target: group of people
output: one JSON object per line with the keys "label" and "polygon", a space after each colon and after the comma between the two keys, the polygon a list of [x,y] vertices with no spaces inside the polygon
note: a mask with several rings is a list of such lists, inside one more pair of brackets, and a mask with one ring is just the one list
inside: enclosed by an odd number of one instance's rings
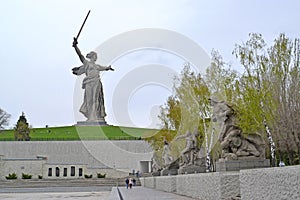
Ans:
{"label": "group of people", "polygon": [[125,183],[126,183],[126,187],[128,190],[128,188],[132,189],[133,186],[136,186],[136,180],[133,178],[126,178]]}

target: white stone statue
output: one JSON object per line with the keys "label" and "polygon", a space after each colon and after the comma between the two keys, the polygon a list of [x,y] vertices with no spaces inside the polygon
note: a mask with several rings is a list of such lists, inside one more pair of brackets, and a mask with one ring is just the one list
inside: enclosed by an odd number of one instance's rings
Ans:
{"label": "white stone statue", "polygon": [[182,160],[181,161],[180,166],[183,167],[189,165],[193,165],[196,158],[197,157],[196,154],[198,151],[197,147],[198,143],[197,138],[199,135],[197,128],[195,128],[194,132],[187,131],[186,134],[176,137],[175,140],[179,140],[180,139],[185,138],[186,142],[185,148],[182,150],[180,155]]}
{"label": "white stone statue", "polygon": [[82,88],[85,90],[84,95],[84,100],[82,105],[79,111],[84,114],[88,121],[95,122],[105,122],[104,118],[106,115],[104,103],[103,87],[101,82],[99,73],[102,71],[113,70],[110,66],[106,67],[95,63],[97,59],[97,53],[92,51],[86,55],[87,60],[81,53],[77,45],[78,43],[76,38],[74,37],[73,46],[83,65],[76,67],[72,69],[74,75],[78,75],[85,74],[86,76],[83,81]]}
{"label": "white stone statue", "polygon": [[152,165],[152,171],[155,172],[159,171],[163,168],[162,167],[159,161],[158,156],[156,152],[154,152],[152,158],[151,157]]}
{"label": "white stone statue", "polygon": [[164,163],[164,166],[167,166],[171,164],[173,160],[172,155],[171,157],[171,152],[170,147],[167,141],[165,139],[164,141],[164,145],[162,155],[162,159]]}
{"label": "white stone statue", "polygon": [[222,150],[222,158],[231,160],[234,159],[238,159],[242,157],[249,157],[265,158],[265,147],[264,149],[265,144],[263,138],[257,133],[253,133],[246,136],[242,133],[242,130],[238,127],[236,122],[233,108],[224,101],[218,101],[213,99],[209,99],[213,108],[213,121],[218,122],[221,127],[219,138]]}

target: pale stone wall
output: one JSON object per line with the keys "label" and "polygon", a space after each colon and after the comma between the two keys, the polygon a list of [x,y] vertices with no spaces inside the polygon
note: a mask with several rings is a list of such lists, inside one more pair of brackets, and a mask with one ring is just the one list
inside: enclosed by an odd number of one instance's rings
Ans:
{"label": "pale stone wall", "polygon": [[177,193],[183,195],[189,196],[195,198],[211,200],[216,199],[221,199],[220,196],[221,185],[220,184],[220,174],[218,173],[204,174],[196,174],[182,175],[178,176],[177,181]]}
{"label": "pale stone wall", "polygon": [[[141,182],[142,186],[161,190],[170,192],[171,191],[176,193],[194,198],[207,200],[224,199],[234,199],[240,195],[242,200],[258,200],[265,199],[270,200],[277,199],[300,200],[300,165],[297,166],[284,167],[280,168],[266,168],[243,170],[239,172],[225,172],[205,173],[182,175],[172,176],[150,177],[141,178]],[[174,183],[174,179],[177,181]]]}
{"label": "pale stone wall", "polygon": [[161,177],[157,176],[159,177],[156,177],[156,184],[155,189],[156,189],[168,192],[176,192],[176,186],[177,186],[176,182],[176,178],[178,177],[175,176]]}
{"label": "pale stone wall", "polygon": [[0,155],[4,155],[4,158],[34,158],[38,155],[47,156],[47,164],[66,165],[87,165],[87,168],[96,169],[94,168],[102,169],[106,169],[110,168],[119,169],[122,171],[127,173],[133,170],[140,170],[140,161],[151,161],[152,151],[150,145],[146,142],[141,140],[137,141],[117,141],[101,140],[99,141],[10,141],[0,142]]}
{"label": "pale stone wall", "polygon": [[174,192],[181,195],[189,196],[193,198],[201,199],[205,200],[226,199],[230,199],[239,195],[239,179],[238,172],[222,173],[211,173],[207,174],[203,173],[199,174],[193,174],[172,176],[168,176],[152,177],[142,178],[141,184],[145,187],[152,188],[168,192]]}
{"label": "pale stone wall", "polygon": [[154,189],[156,188],[156,177],[146,177],[148,178],[143,177],[139,179],[141,180],[140,181],[142,186]]}
{"label": "pale stone wall", "polygon": [[4,177],[8,176],[8,174],[16,173],[18,178],[18,179],[22,179],[22,173],[30,175],[32,175],[32,179],[38,179],[38,176],[43,174],[43,166],[45,162],[45,160],[30,159],[8,159],[10,160],[2,159],[4,160],[0,160],[0,178],[1,180],[5,180],[6,178]]}
{"label": "pale stone wall", "polygon": [[264,169],[243,170],[240,172],[241,192],[243,200],[259,200],[263,199],[268,200],[278,199],[299,200],[300,198],[300,166],[279,167]]}
{"label": "pale stone wall", "polygon": [[112,169],[100,168],[102,169],[96,168],[88,168],[87,171],[88,174],[92,174],[93,176],[93,178],[97,178],[97,173],[106,174],[106,177],[111,178],[117,178],[124,177],[128,176],[129,172],[129,170],[125,171],[127,170],[121,169]]}

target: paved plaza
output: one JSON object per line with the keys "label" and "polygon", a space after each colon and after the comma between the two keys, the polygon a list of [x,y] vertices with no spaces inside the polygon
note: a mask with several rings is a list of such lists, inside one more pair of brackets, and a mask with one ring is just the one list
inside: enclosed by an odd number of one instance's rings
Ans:
{"label": "paved plaza", "polygon": [[100,192],[59,192],[39,193],[0,193],[0,199],[3,200],[41,200],[39,199],[48,200],[62,200],[60,199],[69,200],[105,200],[109,198],[110,192],[108,191],[104,191]]}
{"label": "paved plaza", "polygon": [[126,189],[126,187],[120,187],[119,189],[122,196],[124,200],[142,200],[140,199],[147,200],[192,200],[193,198],[188,197],[179,195],[172,193],[165,192],[148,188],[142,187],[134,187],[131,189]]}

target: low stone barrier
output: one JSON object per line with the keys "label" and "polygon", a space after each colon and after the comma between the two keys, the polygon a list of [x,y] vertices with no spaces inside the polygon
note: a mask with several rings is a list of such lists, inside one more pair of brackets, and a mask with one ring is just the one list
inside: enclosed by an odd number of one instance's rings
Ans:
{"label": "low stone barrier", "polygon": [[217,173],[199,174],[193,174],[172,176],[150,177],[145,178],[141,178],[141,182],[142,186],[156,189],[168,192],[173,192],[182,195],[188,196],[193,198],[209,200],[222,199],[230,199],[234,197],[239,196],[239,177],[238,172],[229,172],[223,173],[215,172]]}
{"label": "low stone barrier", "polygon": [[240,185],[242,197],[243,200],[262,200],[260,199],[269,200],[277,199],[300,200],[300,165],[296,166],[281,167],[262,169],[242,170],[240,173]]}
{"label": "low stone barrier", "polygon": [[199,199],[211,200],[220,199],[239,199],[238,196],[243,200],[277,199],[300,200],[300,166],[292,166],[288,167],[265,168],[244,170],[234,172],[224,172],[206,173],[190,174],[171,176],[145,177],[140,179],[142,186],[169,192],[171,192]]}

